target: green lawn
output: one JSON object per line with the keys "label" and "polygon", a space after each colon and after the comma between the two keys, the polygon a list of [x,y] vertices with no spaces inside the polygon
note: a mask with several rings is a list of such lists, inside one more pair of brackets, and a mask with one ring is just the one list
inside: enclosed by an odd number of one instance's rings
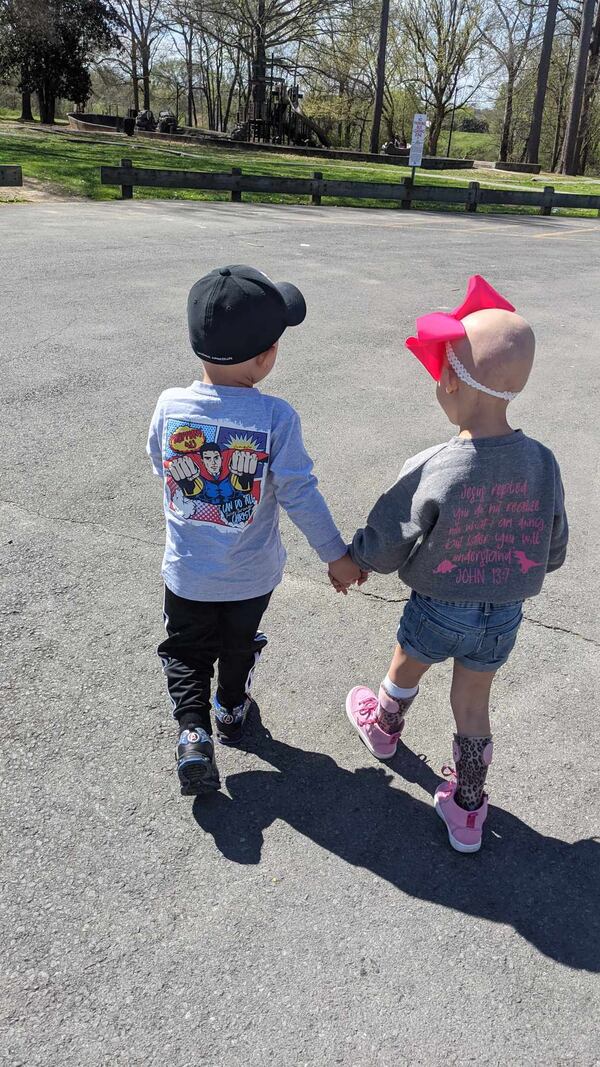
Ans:
{"label": "green lawn", "polygon": [[[34,128],[0,123],[0,163],[21,165],[25,176],[48,184],[49,189],[64,194],[100,200],[117,199],[120,195],[119,188],[100,185],[100,165],[118,165],[122,157],[131,158],[136,166],[211,171],[222,171],[239,165],[246,173],[309,177],[317,169],[327,178],[398,182],[408,169],[391,165],[270,154],[209,146],[180,145],[162,143],[160,148],[139,139],[93,137],[62,131],[51,134]],[[600,193],[600,180],[594,182],[588,179],[564,179],[556,175],[534,176],[481,169],[476,171],[418,171],[417,182],[441,185],[467,185],[470,180],[478,180],[483,185],[499,188],[536,188],[550,183],[567,192]],[[136,189],[135,198],[203,200],[228,199],[228,194],[191,191]],[[279,203],[298,202],[298,198],[277,195],[263,196],[245,194],[244,199]],[[387,202],[364,200],[331,200],[326,202],[369,207],[398,206]]]}
{"label": "green lawn", "polygon": [[[498,159],[499,146],[496,138],[488,133],[473,133],[454,130],[452,134],[450,150],[450,157],[455,158],[474,159],[492,161]],[[449,130],[442,130],[438,146],[438,154],[445,154],[448,146]]]}

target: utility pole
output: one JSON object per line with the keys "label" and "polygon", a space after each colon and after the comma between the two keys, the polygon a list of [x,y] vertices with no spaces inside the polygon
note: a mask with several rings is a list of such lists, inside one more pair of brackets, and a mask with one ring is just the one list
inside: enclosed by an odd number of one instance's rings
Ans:
{"label": "utility pole", "polygon": [[[265,0],[258,0],[257,21],[255,27],[256,42],[254,58],[252,64],[252,82],[251,91],[253,118],[259,122],[265,118],[264,114],[266,94],[266,79],[267,65],[265,39],[266,31]],[[256,128],[260,130],[260,139],[263,139],[263,128],[261,124]]]}
{"label": "utility pole", "polygon": [[584,0],[578,54],[572,93],[570,111],[565,136],[561,166],[561,172],[565,174],[576,174],[576,152],[577,138],[581,116],[585,83],[586,76],[596,0]]}
{"label": "utility pole", "polygon": [[543,115],[556,21],[558,6],[558,0],[549,0],[548,4],[538,71],[537,82],[531,124],[526,147],[525,162],[537,164],[538,160]]}
{"label": "utility pole", "polygon": [[377,61],[376,86],[373,120],[370,144],[370,151],[376,155],[379,151],[380,129],[383,106],[383,102],[385,82],[385,69],[389,16],[390,0],[382,0],[380,26],[379,43]]}

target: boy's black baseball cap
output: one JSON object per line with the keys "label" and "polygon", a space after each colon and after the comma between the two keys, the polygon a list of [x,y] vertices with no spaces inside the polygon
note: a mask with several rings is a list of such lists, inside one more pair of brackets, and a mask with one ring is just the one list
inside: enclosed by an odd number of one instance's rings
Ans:
{"label": "boy's black baseball cap", "polygon": [[298,325],[306,318],[306,304],[302,294],[292,283],[275,283],[259,270],[245,265],[233,265],[215,269],[197,281],[190,291],[188,299],[188,323],[190,340],[194,352],[205,361],[221,364],[238,364],[249,360],[270,348],[281,336],[287,327]]}

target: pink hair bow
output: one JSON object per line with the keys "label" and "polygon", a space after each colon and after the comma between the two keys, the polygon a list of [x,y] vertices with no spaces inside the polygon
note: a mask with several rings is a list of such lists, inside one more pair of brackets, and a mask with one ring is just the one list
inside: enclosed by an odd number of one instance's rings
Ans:
{"label": "pink hair bow", "polygon": [[416,356],[435,380],[439,381],[444,363],[447,343],[465,336],[465,330],[461,320],[468,315],[480,310],[497,308],[514,312],[516,307],[498,293],[481,275],[474,275],[469,280],[465,300],[459,307],[450,312],[436,312],[417,318],[417,337],[409,337],[405,342],[410,351]]}

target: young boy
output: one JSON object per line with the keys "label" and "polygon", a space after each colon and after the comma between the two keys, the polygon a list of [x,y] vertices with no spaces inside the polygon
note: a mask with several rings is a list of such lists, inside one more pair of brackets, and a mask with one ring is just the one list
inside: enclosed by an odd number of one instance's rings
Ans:
{"label": "young boy", "polygon": [[302,439],[299,416],[289,404],[255,389],[274,367],[280,337],[288,326],[300,325],[307,309],[301,292],[289,283],[276,284],[254,267],[232,266],[214,270],[194,284],[187,301],[190,344],[203,363],[203,378],[187,388],[168,389],[159,397],[150,428],[147,449],[155,473],[163,478],[166,543],[162,572],[165,582],[164,618],[167,636],[158,649],[179,730],[176,758],[182,794],[196,794],[220,788],[211,735],[210,688],[214,665],[218,660],[218,685],[214,702],[218,741],[233,745],[241,739],[249,707],[252,675],[267,638],[258,628],[275,586],[281,581],[286,556],[279,533],[280,504],[329,568],[331,577],[345,586],[361,578],[360,568],[353,563],[318,488]]}
{"label": "young boy", "polygon": [[438,787],[434,806],[446,824],[451,845],[461,853],[479,850],[488,806],[483,784],[493,755],[489,713],[490,690],[497,670],[506,663],[515,643],[522,616],[522,601],[539,593],[546,574],[564,564],[568,535],[563,490],[558,464],[550,449],[510,427],[506,418],[508,402],[524,388],[531,370],[535,348],[533,331],[512,306],[478,275],[471,279],[465,304],[450,314],[432,314],[418,320],[418,336],[406,342],[437,381],[437,399],[451,423],[459,427],[459,435],[408,460],[397,482],[376,502],[364,529],[357,531],[349,552],[360,569],[388,573],[395,570],[412,591],[398,629],[398,644],[378,696],[364,686],[353,687],[347,698],[347,715],[371,753],[384,760],[394,756],[407,711],[418,692],[419,682],[431,665],[452,658],[454,663],[450,700],[456,724],[453,750],[456,767],[455,779]]}

